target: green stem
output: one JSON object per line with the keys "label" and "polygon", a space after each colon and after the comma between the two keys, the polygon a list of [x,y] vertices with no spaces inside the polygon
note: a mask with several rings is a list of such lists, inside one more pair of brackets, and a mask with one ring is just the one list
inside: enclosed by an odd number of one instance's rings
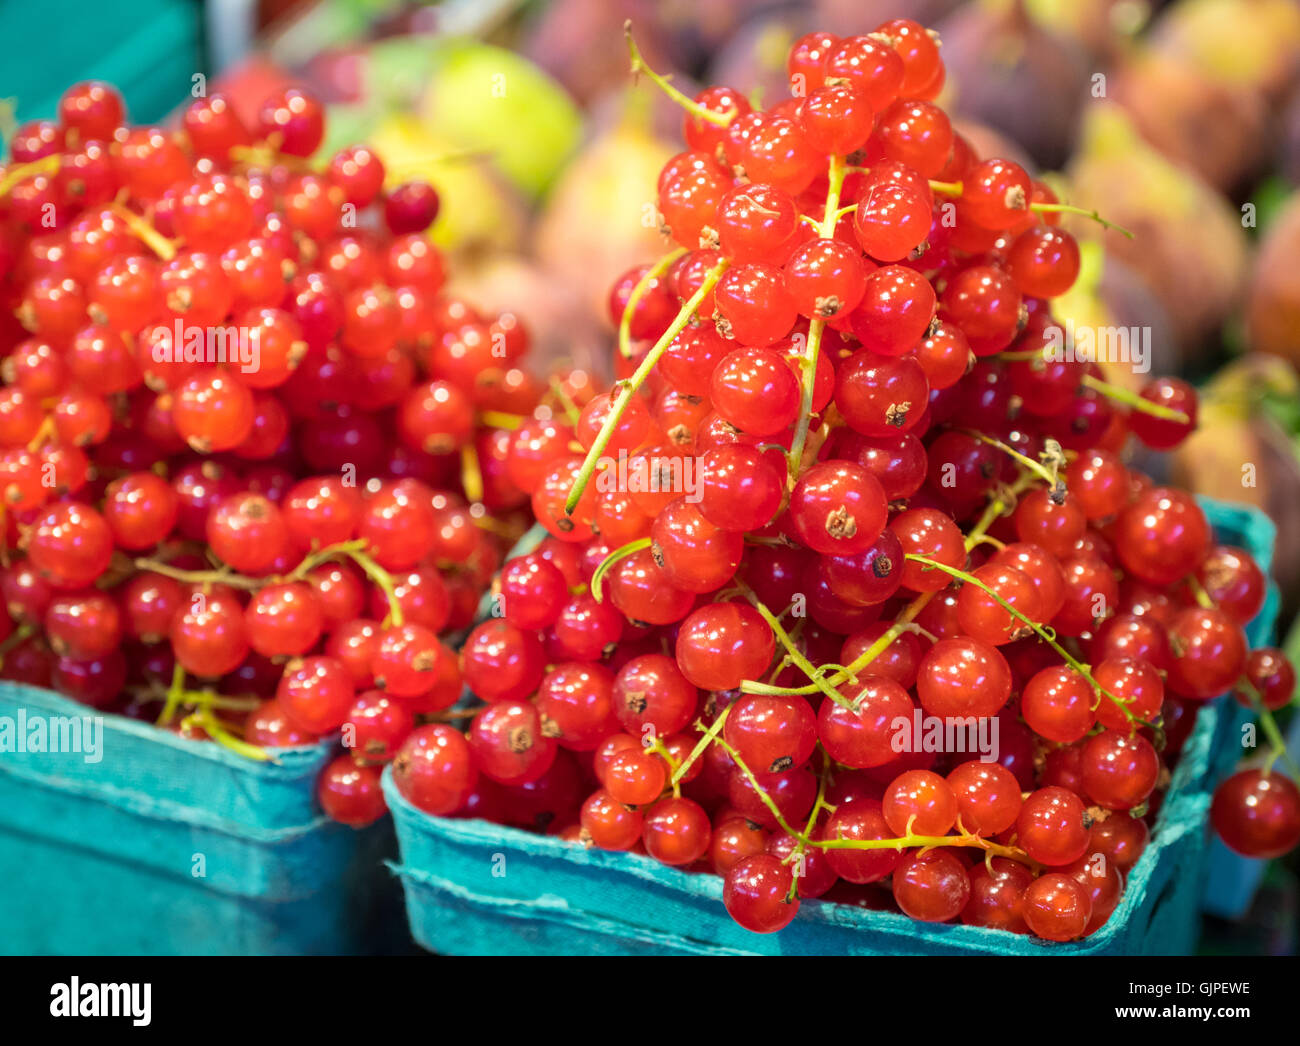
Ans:
{"label": "green stem", "polygon": [[630,328],[635,309],[648,291],[653,281],[663,274],[674,262],[686,253],[686,247],[678,247],[662,257],[648,269],[631,291],[620,318],[618,334],[618,350],[625,359],[632,359]]}
{"label": "green stem", "polygon": [[223,727],[211,707],[203,705],[194,714],[195,719],[215,742],[249,759],[264,762],[274,761],[267,751],[236,737]]}
{"label": "green stem", "polygon": [[852,707],[852,703],[827,682],[822,672],[812,664],[794,642],[775,615],[762,603],[748,586],[740,583],[739,587],[748,600],[752,603],[767,623],[793,663],[797,667],[807,675],[816,690],[820,690],[827,698],[844,707]]}
{"label": "green stem", "polygon": [[302,581],[313,569],[340,556],[351,556],[354,551],[364,551],[366,544],[365,539],[354,539],[337,543],[309,552],[291,572],[283,576],[282,580],[288,582]]}
{"label": "green stem", "polygon": [[656,753],[668,764],[670,772],[670,784],[674,798],[680,798],[681,787],[678,775],[679,764],[661,739],[656,736],[648,750]]}
{"label": "green stem", "polygon": [[738,113],[738,109],[734,105],[725,113],[718,113],[707,109],[686,96],[669,82],[666,78],[649,67],[644,60],[634,40],[631,29],[632,24],[630,19],[624,22],[624,31],[631,59],[631,71],[633,75],[643,72],[671,99],[698,119],[704,120],[722,128],[727,128]]}
{"label": "green stem", "polygon": [[720,733],[732,706],[728,705],[722,711],[711,725],[706,730],[700,721],[696,720],[696,728],[704,730],[704,734],[700,740],[687,757],[673,773],[672,781],[675,786],[695,762]]}
{"label": "green stem", "polygon": [[1118,232],[1130,239],[1136,238],[1133,232],[1117,224],[1102,218],[1097,210],[1090,210],[1073,205],[1058,203],[1030,203],[1030,209],[1038,213],[1066,213],[1078,215],[1091,219],[1104,227]]}
{"label": "green stem", "polygon": [[10,651],[34,634],[36,628],[31,624],[25,621],[17,626],[14,630],[0,645],[0,668],[3,667],[4,659]]}
{"label": "green stem", "polygon": [[[917,596],[895,620],[894,624],[865,651],[848,666],[847,672],[854,675],[861,673],[863,669],[882,653],[909,628],[914,620],[937,593],[927,592]],[[1024,474],[1004,495],[998,494],[992,498],[982,514],[965,539],[965,547],[968,552],[980,541],[996,519],[1012,506],[1007,499],[1015,497],[1034,482],[1028,474]],[[844,680],[835,676],[830,682],[837,687]]]}
{"label": "green stem", "polygon": [[[827,787],[830,777],[832,761],[824,753],[819,774],[819,784],[816,798],[805,825],[803,837],[799,839],[794,849],[783,863],[800,862],[811,838],[821,811],[826,806],[825,797]],[[787,902],[793,901],[798,889],[799,876],[796,872],[787,895]]]}
{"label": "green stem", "polygon": [[[810,321],[807,339],[800,362],[801,390],[800,410],[788,458],[789,484],[793,487],[801,467],[811,419],[820,346],[825,320],[821,317],[813,317]],[[841,194],[846,173],[845,159],[839,156],[831,156],[828,167],[828,187],[821,224],[818,229],[818,236],[823,239],[834,237]]]}
{"label": "green stem", "polygon": [[650,546],[652,542],[651,538],[647,537],[632,541],[609,553],[593,573],[590,584],[590,589],[593,597],[598,603],[603,601],[602,585],[604,576],[616,563],[629,556]]}
{"label": "green stem", "polygon": [[556,398],[563,410],[570,426],[576,426],[580,418],[580,411],[576,404],[565,391],[561,382],[553,375],[549,380],[549,389]]}
{"label": "green stem", "polygon": [[1285,739],[1272,713],[1263,703],[1262,696],[1252,682],[1244,674],[1236,685],[1246,693],[1259,720],[1260,725],[1269,741],[1272,751],[1268,766],[1279,759],[1284,763],[1293,779],[1300,781],[1300,770],[1290,757]]}
{"label": "green stem", "polygon": [[1216,606],[1212,598],[1202,585],[1197,577],[1193,574],[1187,576],[1186,581],[1187,585],[1198,605],[1205,609],[1211,609]]}
{"label": "green stem", "polygon": [[999,844],[979,836],[970,834],[941,836],[908,834],[900,837],[880,839],[847,839],[843,838],[810,840],[808,844],[825,849],[892,849],[948,847],[953,846],[976,846],[995,856],[1002,856],[1030,866],[1035,864],[1025,851],[1017,847]]}
{"label": "green stem", "polygon": [[172,680],[165,699],[164,706],[156,722],[157,726],[167,726],[183,700],[185,672],[182,666],[178,663],[174,666]]}
{"label": "green stem", "polygon": [[0,180],[0,198],[7,196],[15,186],[28,179],[41,175],[53,175],[59,171],[61,163],[61,155],[56,153],[31,162],[14,165],[6,170]]}
{"label": "green stem", "polygon": [[752,771],[733,747],[720,735],[714,737],[713,742],[723,748],[746,777],[758,796],[773,815],[778,824],[785,832],[798,840],[807,841],[807,836],[793,828],[787,821],[775,802],[761,785]]}
{"label": "green stem", "polygon": [[461,446],[461,470],[462,488],[468,501],[472,504],[478,504],[482,502],[484,494],[482,472],[475,443],[471,440]]}
{"label": "green stem", "polygon": [[1082,380],[1082,384],[1113,400],[1123,403],[1131,408],[1161,419],[1187,424],[1190,420],[1186,413],[1147,400],[1125,388],[1105,381],[1092,375],[1085,375]]}
{"label": "green stem", "polygon": [[172,261],[177,255],[177,241],[171,240],[164,236],[147,220],[122,204],[114,202],[108,205],[110,210],[126,224],[129,230],[150,248],[162,261]]}
{"label": "green stem", "polygon": [[385,628],[390,624],[395,627],[401,627],[404,623],[404,616],[395,591],[395,584],[391,575],[367,554],[358,550],[348,553],[351,557],[363,570],[370,579],[384,592],[388,602],[389,612],[385,621]]}
{"label": "green stem", "polygon": [[[1055,488],[1059,481],[1058,470],[1063,457],[1059,452],[1059,444],[1055,445],[1057,453],[1049,455],[1053,458],[1053,468],[1049,470],[1044,464],[1029,457],[1004,442],[976,430],[963,428],[959,430],[977,440],[1000,450],[1045,481],[1050,488]],[[1051,453],[1045,450],[1045,456]]]}
{"label": "green stem", "polygon": [[933,192],[945,195],[957,196],[961,196],[963,192],[963,184],[961,181],[949,182],[930,180],[929,185]]}
{"label": "green stem", "polygon": [[644,382],[668,346],[686,325],[726,270],[730,260],[723,258],[709,271],[699,289],[682,307],[673,322],[646,355],[630,379],[620,384],[621,394],[611,401],[611,409],[595,441],[590,448],[566,502],[566,514],[572,514],[618,425],[630,399]]}
{"label": "green stem", "polygon": [[133,561],[137,569],[150,571],[182,582],[199,585],[208,584],[220,584],[235,588],[251,591],[259,589],[270,583],[271,578],[249,578],[230,571],[214,570],[184,570],[172,567],[160,561],[147,558],[140,558]]}
{"label": "green stem", "polygon": [[1154,725],[1134,716],[1127,704],[1098,683],[1092,676],[1089,666],[1081,662],[1067,651],[1056,639],[1054,630],[1031,619],[1004,599],[989,586],[966,571],[952,567],[926,556],[908,552],[904,558],[942,571],[948,575],[980,589],[991,597],[1014,618],[1027,625],[1045,642],[1073,669],[1085,678],[1094,689],[1112,701],[1122,712],[1129,723],[1160,729]]}

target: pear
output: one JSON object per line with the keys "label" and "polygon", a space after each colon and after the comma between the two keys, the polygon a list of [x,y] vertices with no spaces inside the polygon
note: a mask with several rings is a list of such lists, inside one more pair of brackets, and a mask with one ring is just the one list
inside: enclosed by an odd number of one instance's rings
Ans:
{"label": "pear", "polygon": [[515,187],[532,198],[541,195],[552,183],[582,141],[583,116],[563,88],[525,58],[506,50],[467,40],[439,39],[435,45],[433,68],[419,110],[420,121],[430,133],[454,142],[460,149],[484,153]]}
{"label": "pear", "polygon": [[1068,170],[1071,200],[1088,202],[1110,220],[1134,232],[1133,240],[1081,217],[1064,223],[1080,238],[1100,239],[1108,251],[1141,275],[1173,320],[1173,334],[1184,353],[1194,357],[1240,303],[1249,255],[1241,214],[1193,172],[1165,158],[1141,137],[1127,113],[1115,103],[1100,101],[1086,107],[1081,148]]}
{"label": "pear", "polygon": [[1300,74],[1300,5],[1293,0],[1181,0],[1162,13],[1152,26],[1149,43],[1154,50],[1188,64],[1209,81],[1258,93],[1272,103],[1286,92]]}
{"label": "pear", "polygon": [[1294,509],[1300,502],[1300,421],[1296,406],[1300,401],[1300,378],[1285,361],[1259,353],[1250,353],[1224,367],[1201,390],[1197,430],[1170,454],[1173,482],[1197,494],[1252,505],[1266,512],[1278,527],[1272,573],[1283,592],[1284,614],[1293,614],[1300,599],[1300,518]]}

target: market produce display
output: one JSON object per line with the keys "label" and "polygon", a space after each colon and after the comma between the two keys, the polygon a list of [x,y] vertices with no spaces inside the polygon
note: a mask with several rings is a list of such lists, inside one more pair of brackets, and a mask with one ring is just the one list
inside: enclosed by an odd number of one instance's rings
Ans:
{"label": "market produce display", "polygon": [[[1196,426],[1196,392],[1180,379],[1152,379],[1136,394],[1106,383],[1093,363],[1063,352],[1048,300],[1069,290],[1079,271],[1078,245],[1056,222],[1069,207],[1012,160],[979,157],[932,101],[945,77],[935,40],[917,23],[897,19],[859,37],[804,36],[789,54],[791,98],[760,111],[723,85],[686,99],[633,52],[633,68],[679,98],[687,147],[661,170],[657,205],[672,251],[622,277],[610,293],[623,377],[568,415],[528,421],[515,432],[506,462],[549,535],[538,549],[508,561],[498,583],[500,618],[478,624],[461,652],[466,681],[480,700],[465,736],[445,724],[419,728],[398,754],[394,778],[401,793],[426,812],[543,823],[578,844],[644,852],[670,866],[709,866],[724,877],[726,908],[743,927],[768,933],[789,924],[803,899],[889,879],[894,905],[918,921],[964,921],[1066,941],[1096,931],[1115,908],[1198,704],[1228,690],[1274,708],[1290,700],[1294,677],[1279,650],[1247,652],[1242,628],[1263,606],[1264,574],[1245,552],[1215,545],[1203,512],[1186,492],[1156,485],[1118,456],[1131,435],[1153,450],[1176,447]],[[1282,771],[1244,770],[1219,789],[1212,818],[1232,847],[1257,856],[1282,853],[1300,842],[1300,795]],[[996,718],[1001,742],[991,761],[896,744],[900,726],[925,717],[947,723]]]}
{"label": "market produce display", "polygon": [[[1293,702],[1296,672],[1281,649],[1249,649],[1243,629],[1263,608],[1268,580],[1248,551],[1219,544],[1195,496],[1135,468],[1127,451],[1185,449],[1203,411],[1196,389],[1177,377],[1118,385],[1052,304],[1075,287],[1085,262],[1066,215],[1122,233],[1125,191],[1098,144],[1075,203],[1007,155],[983,155],[936,101],[948,78],[937,34],[898,17],[859,35],[806,34],[787,55],[788,96],[759,102],[722,83],[687,96],[647,63],[628,29],[632,70],[682,106],[684,149],[667,159],[638,148],[665,253],[620,275],[608,292],[613,379],[531,360],[527,317],[484,309],[447,290],[436,184],[395,174],[372,143],[335,148],[320,99],[298,88],[275,92],[248,122],[221,92],[194,99],[171,129],[131,125],[117,91],[96,81],[70,87],[55,119],[19,126],[0,172],[0,511],[4,512],[0,675],[258,759],[329,738],[340,746],[315,789],[325,814],[358,829],[386,816],[381,774],[426,815],[487,820],[722,878],[725,910],[748,931],[778,933],[819,897],[1065,942],[1094,934],[1117,908],[1201,706],[1224,693],[1255,712],[1263,753],[1218,787],[1207,820],[1237,854],[1276,858],[1300,845],[1300,792],[1273,714]],[[519,188],[541,193],[579,136],[559,106],[545,170],[524,140],[431,90],[424,107],[496,155]],[[439,76],[481,81],[500,54],[454,46]],[[544,238],[569,266],[587,268],[558,220]],[[621,146],[596,143],[583,156],[600,173],[619,163]],[[1103,119],[1090,133],[1113,147],[1130,139]],[[405,125],[391,121],[381,137],[399,151]],[[635,242],[593,224],[580,237]],[[564,191],[575,214],[587,194]]]}

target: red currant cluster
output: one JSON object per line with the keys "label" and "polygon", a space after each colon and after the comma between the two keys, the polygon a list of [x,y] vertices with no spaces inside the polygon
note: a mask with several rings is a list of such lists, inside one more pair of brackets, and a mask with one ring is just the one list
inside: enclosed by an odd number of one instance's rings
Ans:
{"label": "red currant cluster", "polygon": [[[1273,708],[1290,701],[1295,676],[1278,650],[1248,652],[1242,628],[1262,607],[1266,581],[1248,553],[1215,545],[1204,513],[1187,493],[1158,486],[1121,459],[1130,434],[1151,448],[1173,447],[1195,426],[1196,393],[1180,380],[1154,380],[1137,395],[1106,383],[1096,364],[1054,351],[1050,298],[1069,289],[1080,267],[1075,240],[1055,224],[1065,206],[1015,162],[979,158],[932,100],[945,76],[935,39],[914,21],[896,20],[847,40],[820,33],[799,40],[788,57],[792,97],[759,111],[725,86],[684,99],[633,52],[633,65],[684,104],[687,148],[663,166],[657,193],[669,254],[620,278],[609,302],[619,333],[621,377],[607,392],[584,391],[564,417],[543,411],[512,433],[504,465],[549,535],[500,572],[496,616],[473,629],[461,654],[465,682],[482,701],[464,734],[443,723],[418,728],[396,756],[395,782],[411,803],[433,814],[484,817],[723,876],[726,908],[743,927],[769,933],[790,923],[804,898],[824,897],[1065,941],[1095,932],[1114,911],[1201,702],[1233,688]],[[1254,773],[1221,791],[1214,820],[1243,852],[1279,852],[1300,840],[1296,786],[1280,773]],[[942,731],[939,744],[920,743],[922,723],[985,729],[995,744],[977,755]]]}
{"label": "red currant cluster", "polygon": [[297,89],[268,98],[250,129],[221,94],[194,100],[174,130],[127,126],[119,94],[102,83],[85,83],[64,94],[58,121],[27,124],[11,140],[12,163],[0,170],[0,354],[0,487],[5,549],[0,577],[3,678],[54,688],[96,708],[117,710],[266,759],[265,748],[308,743],[341,730],[348,751],[326,770],[318,790],[325,811],[346,824],[365,824],[384,814],[379,771],[420,718],[450,707],[462,694],[457,656],[440,636],[468,627],[509,542],[525,529],[527,496],[505,472],[512,426],[539,409],[545,390],[519,367],[529,336],[512,314],[484,315],[443,289],[444,263],[425,233],[439,209],[436,191],[419,181],[385,189],[385,168],[375,152],[357,145],[311,166],[324,132],[323,106]]}

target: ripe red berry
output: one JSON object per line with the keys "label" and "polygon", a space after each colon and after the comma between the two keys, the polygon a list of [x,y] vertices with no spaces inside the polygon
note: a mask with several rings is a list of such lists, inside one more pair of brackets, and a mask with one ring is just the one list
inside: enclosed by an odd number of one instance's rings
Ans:
{"label": "ripe red berry", "polygon": [[1293,781],[1277,771],[1267,773],[1252,769],[1239,771],[1224,782],[1216,790],[1210,812],[1211,822],[1222,839],[1232,850],[1245,856],[1265,859],[1279,857],[1300,845],[1300,792]]}
{"label": "ripe red berry", "polygon": [[765,853],[745,857],[725,874],[723,897],[725,907],[733,919],[743,927],[757,933],[773,933],[787,926],[797,914],[800,902],[797,896],[789,899],[794,881],[791,869],[776,857]]}

